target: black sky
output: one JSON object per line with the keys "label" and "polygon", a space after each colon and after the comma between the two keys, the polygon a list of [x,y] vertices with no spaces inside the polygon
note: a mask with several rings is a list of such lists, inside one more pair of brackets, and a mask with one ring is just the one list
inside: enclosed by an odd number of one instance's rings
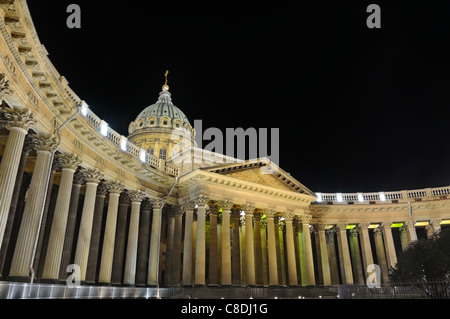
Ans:
{"label": "black sky", "polygon": [[[163,83],[165,69],[169,69],[169,84],[174,104],[184,111],[192,123],[201,119],[204,127],[280,128],[280,166],[315,192],[362,192],[400,190],[450,185],[450,121],[448,109],[450,104],[450,6],[448,1],[270,1],[211,1],[207,2],[63,0],[27,0],[40,39],[49,52],[49,57],[59,72],[69,80],[71,88],[88,103],[94,112],[120,134],[127,135],[128,126],[145,107],[156,102]],[[66,8],[71,2],[81,6],[82,29],[68,29]],[[366,8],[371,2],[381,6],[382,29],[368,29]]]}

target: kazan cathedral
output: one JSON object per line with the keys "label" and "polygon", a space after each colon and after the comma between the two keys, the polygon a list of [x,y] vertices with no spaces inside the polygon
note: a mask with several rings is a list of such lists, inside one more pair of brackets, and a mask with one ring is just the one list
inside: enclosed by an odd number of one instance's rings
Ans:
{"label": "kazan cathedral", "polygon": [[341,285],[365,285],[369,266],[377,264],[381,272],[377,279],[382,284],[388,282],[388,270],[396,265],[397,258],[411,241],[430,236],[450,224],[450,187],[363,193],[314,193],[266,157],[243,161],[199,149],[195,143],[193,126],[181,109],[174,105],[167,81],[155,103],[144,109],[129,126],[129,136],[123,136],[108,127],[68,85],[68,81],[53,66],[44,47],[40,42],[25,0],[0,1],[0,297],[17,297],[16,287],[52,287],[52,291],[68,294],[68,276],[73,272],[81,287],[103,287],[151,289],[157,287],[217,287],[221,289],[237,287],[276,287],[281,290],[296,287],[331,287]]}

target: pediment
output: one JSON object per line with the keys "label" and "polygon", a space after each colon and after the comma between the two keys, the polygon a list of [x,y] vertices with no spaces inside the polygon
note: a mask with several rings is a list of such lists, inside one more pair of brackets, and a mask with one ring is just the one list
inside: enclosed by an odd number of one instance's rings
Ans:
{"label": "pediment", "polygon": [[[266,161],[262,160],[256,160],[240,163],[236,163],[219,165],[202,169],[215,173],[258,184],[272,187],[286,191],[290,191],[315,196],[315,194],[283,170],[272,163],[270,165]],[[268,166],[272,169],[268,171]]]}

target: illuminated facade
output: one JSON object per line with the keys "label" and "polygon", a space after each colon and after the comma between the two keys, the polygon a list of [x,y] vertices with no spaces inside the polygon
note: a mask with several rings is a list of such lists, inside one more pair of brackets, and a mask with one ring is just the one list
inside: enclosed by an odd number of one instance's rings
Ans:
{"label": "illuminated facade", "polygon": [[[407,191],[351,194],[324,194],[314,193],[276,165],[274,174],[263,174],[261,169],[272,164],[265,158],[233,163],[217,163],[226,156],[204,152],[195,145],[192,126],[185,114],[173,104],[167,81],[156,103],[144,109],[129,126],[129,137],[122,136],[109,127],[71,90],[66,79],[54,68],[37,36],[25,0],[0,2],[0,100],[2,108],[0,116],[0,273],[2,282],[66,283],[68,265],[80,266],[81,282],[86,285],[153,286],[322,286],[365,283],[367,266],[380,264],[383,282],[387,282],[388,268],[395,265],[399,253],[415,238],[436,233],[450,221],[450,187]],[[201,161],[179,164],[172,155],[185,150],[190,157]]]}

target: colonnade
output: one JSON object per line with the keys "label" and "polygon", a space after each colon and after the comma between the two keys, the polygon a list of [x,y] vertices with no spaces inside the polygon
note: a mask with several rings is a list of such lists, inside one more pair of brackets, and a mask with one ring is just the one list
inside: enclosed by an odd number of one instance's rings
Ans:
{"label": "colonnade", "polygon": [[[158,285],[213,286],[280,286],[354,284],[364,284],[366,275],[364,270],[376,260],[382,271],[382,281],[386,283],[389,268],[395,266],[397,255],[390,222],[382,222],[370,233],[371,223],[359,223],[350,231],[347,224],[312,223],[312,216],[306,212],[279,211],[269,207],[256,207],[251,203],[235,203],[229,200],[216,201],[203,194],[194,193],[175,205],[165,205],[161,198],[146,198],[142,191],[126,189],[119,181],[106,181],[102,172],[95,168],[84,168],[82,159],[75,154],[59,152],[54,156],[58,144],[55,136],[47,133],[29,134],[30,126],[34,124],[33,115],[27,109],[6,108],[3,120],[9,132],[0,165],[0,273],[5,280],[27,280],[32,275],[42,282],[64,282],[68,276],[67,266],[74,263],[80,267],[81,282],[89,284],[154,286]],[[400,234],[403,250],[415,237],[413,221],[404,221]],[[431,220],[427,229],[429,236],[440,230],[440,220]],[[25,172],[27,160],[32,150],[35,161],[32,175]]]}

